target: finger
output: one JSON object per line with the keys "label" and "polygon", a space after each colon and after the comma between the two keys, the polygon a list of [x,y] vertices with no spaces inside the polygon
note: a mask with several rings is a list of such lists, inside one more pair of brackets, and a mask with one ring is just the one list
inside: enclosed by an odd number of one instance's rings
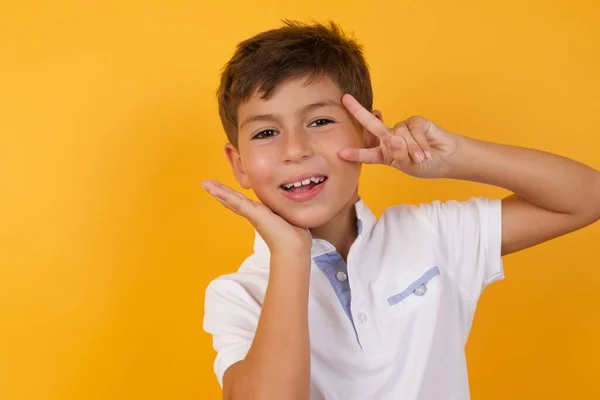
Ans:
{"label": "finger", "polygon": [[233,196],[237,196],[239,198],[243,200],[252,201],[242,194],[219,182],[214,180],[212,180],[208,182],[210,182],[214,185],[221,191],[223,191]]}
{"label": "finger", "polygon": [[222,184],[212,180],[203,182],[203,187],[220,202],[229,209],[253,222],[256,217],[255,213],[256,207],[252,204],[253,202],[245,196]]}
{"label": "finger", "polygon": [[215,181],[206,181],[202,184],[205,189],[219,201],[233,211],[240,214],[238,205],[242,199],[237,196],[234,191],[230,190],[227,186],[221,184]]}
{"label": "finger", "polygon": [[231,206],[224,200],[216,196],[213,197],[226,208],[239,215],[244,216],[241,214],[235,209]]}
{"label": "finger", "polygon": [[427,139],[426,134],[428,132],[431,122],[424,118],[417,116],[412,116],[406,120],[406,124],[411,134],[414,139],[418,144],[423,151],[426,159],[431,159],[431,148]]}
{"label": "finger", "polygon": [[412,160],[408,150],[408,146],[406,141],[404,137],[397,135],[393,135],[390,139],[389,143],[389,147],[392,159],[399,164],[410,163],[412,162]]}
{"label": "finger", "polygon": [[348,161],[364,163],[371,164],[378,164],[383,162],[383,155],[380,148],[379,147],[375,148],[349,148],[340,150],[338,153],[341,158]]}
{"label": "finger", "polygon": [[342,97],[342,103],[357,120],[362,126],[379,138],[383,140],[385,138],[390,136],[391,134],[389,130],[381,121],[365,108],[350,94],[347,94]]}
{"label": "finger", "polygon": [[393,131],[395,136],[403,138],[405,142],[407,147],[407,151],[410,156],[415,162],[420,163],[425,160],[425,155],[423,150],[419,144],[412,135],[406,123],[404,122],[400,122],[395,126]]}

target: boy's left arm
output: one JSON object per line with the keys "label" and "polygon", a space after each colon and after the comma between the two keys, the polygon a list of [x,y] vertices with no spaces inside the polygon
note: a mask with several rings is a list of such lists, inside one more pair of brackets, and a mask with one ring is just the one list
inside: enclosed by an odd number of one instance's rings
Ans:
{"label": "boy's left arm", "polygon": [[468,180],[502,187],[514,193],[502,201],[502,254],[506,255],[538,244],[584,227],[600,219],[600,172],[578,162],[556,155],[536,150],[512,146],[490,143],[455,135],[457,142],[456,150],[446,163],[449,167],[445,176],[449,178]]}
{"label": "boy's left arm", "polygon": [[341,100],[348,110],[365,128],[366,141],[364,149],[344,149],[339,152],[340,157],[349,161],[390,165],[412,176],[423,178],[449,178],[473,181],[502,187],[514,193],[502,201],[502,254],[506,255],[538,244],[584,227],[600,219],[600,172],[578,162],[556,155],[536,150],[481,141],[447,132],[425,118],[411,117],[389,128],[378,118],[359,104],[351,95],[345,95]]}

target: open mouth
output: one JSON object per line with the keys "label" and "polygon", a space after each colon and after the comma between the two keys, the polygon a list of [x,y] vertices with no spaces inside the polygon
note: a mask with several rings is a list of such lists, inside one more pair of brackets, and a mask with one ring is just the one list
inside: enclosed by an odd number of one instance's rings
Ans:
{"label": "open mouth", "polygon": [[300,181],[287,183],[279,187],[287,192],[294,193],[302,193],[307,192],[318,186],[323,184],[327,180],[327,176],[313,176]]}

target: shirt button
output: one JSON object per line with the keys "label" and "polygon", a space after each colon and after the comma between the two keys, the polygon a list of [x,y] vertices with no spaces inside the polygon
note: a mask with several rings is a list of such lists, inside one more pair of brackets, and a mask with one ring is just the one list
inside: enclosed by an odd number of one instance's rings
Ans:
{"label": "shirt button", "polygon": [[366,314],[362,312],[361,311],[358,315],[358,319],[360,323],[364,323],[367,322],[368,319]]}
{"label": "shirt button", "polygon": [[311,246],[311,252],[315,252],[316,250],[316,246],[317,245],[313,244]]}
{"label": "shirt button", "polygon": [[420,296],[424,295],[427,290],[427,288],[425,284],[423,284],[419,286],[414,290],[414,294]]}
{"label": "shirt button", "polygon": [[347,280],[347,276],[344,272],[340,271],[339,270],[336,274],[336,277],[338,281],[343,282]]}

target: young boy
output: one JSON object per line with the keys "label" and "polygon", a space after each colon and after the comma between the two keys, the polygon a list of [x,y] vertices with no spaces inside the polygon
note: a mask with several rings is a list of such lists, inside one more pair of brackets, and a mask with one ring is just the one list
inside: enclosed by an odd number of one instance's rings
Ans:
{"label": "young boy", "polygon": [[[372,109],[372,92],[368,69],[359,46],[333,25],[287,23],[283,28],[267,31],[241,43],[223,73],[218,95],[220,115],[229,141],[224,149],[236,179],[244,189],[252,189],[261,202],[255,202],[213,180],[204,182],[204,188],[226,207],[248,219],[256,230],[254,252],[236,272],[211,281],[206,293],[205,330],[213,336],[217,355],[214,368],[226,399],[343,399],[464,400],[470,397],[464,349],[479,296],[486,285],[504,277],[501,257],[589,225],[600,218],[600,173],[577,162],[539,151],[483,142],[449,132],[422,117],[412,117],[389,128],[383,122],[381,113]],[[359,196],[357,185],[362,162],[384,164],[415,177],[469,180],[504,187],[515,194],[502,200],[475,198],[468,201],[399,206],[386,209],[378,220]]]}

